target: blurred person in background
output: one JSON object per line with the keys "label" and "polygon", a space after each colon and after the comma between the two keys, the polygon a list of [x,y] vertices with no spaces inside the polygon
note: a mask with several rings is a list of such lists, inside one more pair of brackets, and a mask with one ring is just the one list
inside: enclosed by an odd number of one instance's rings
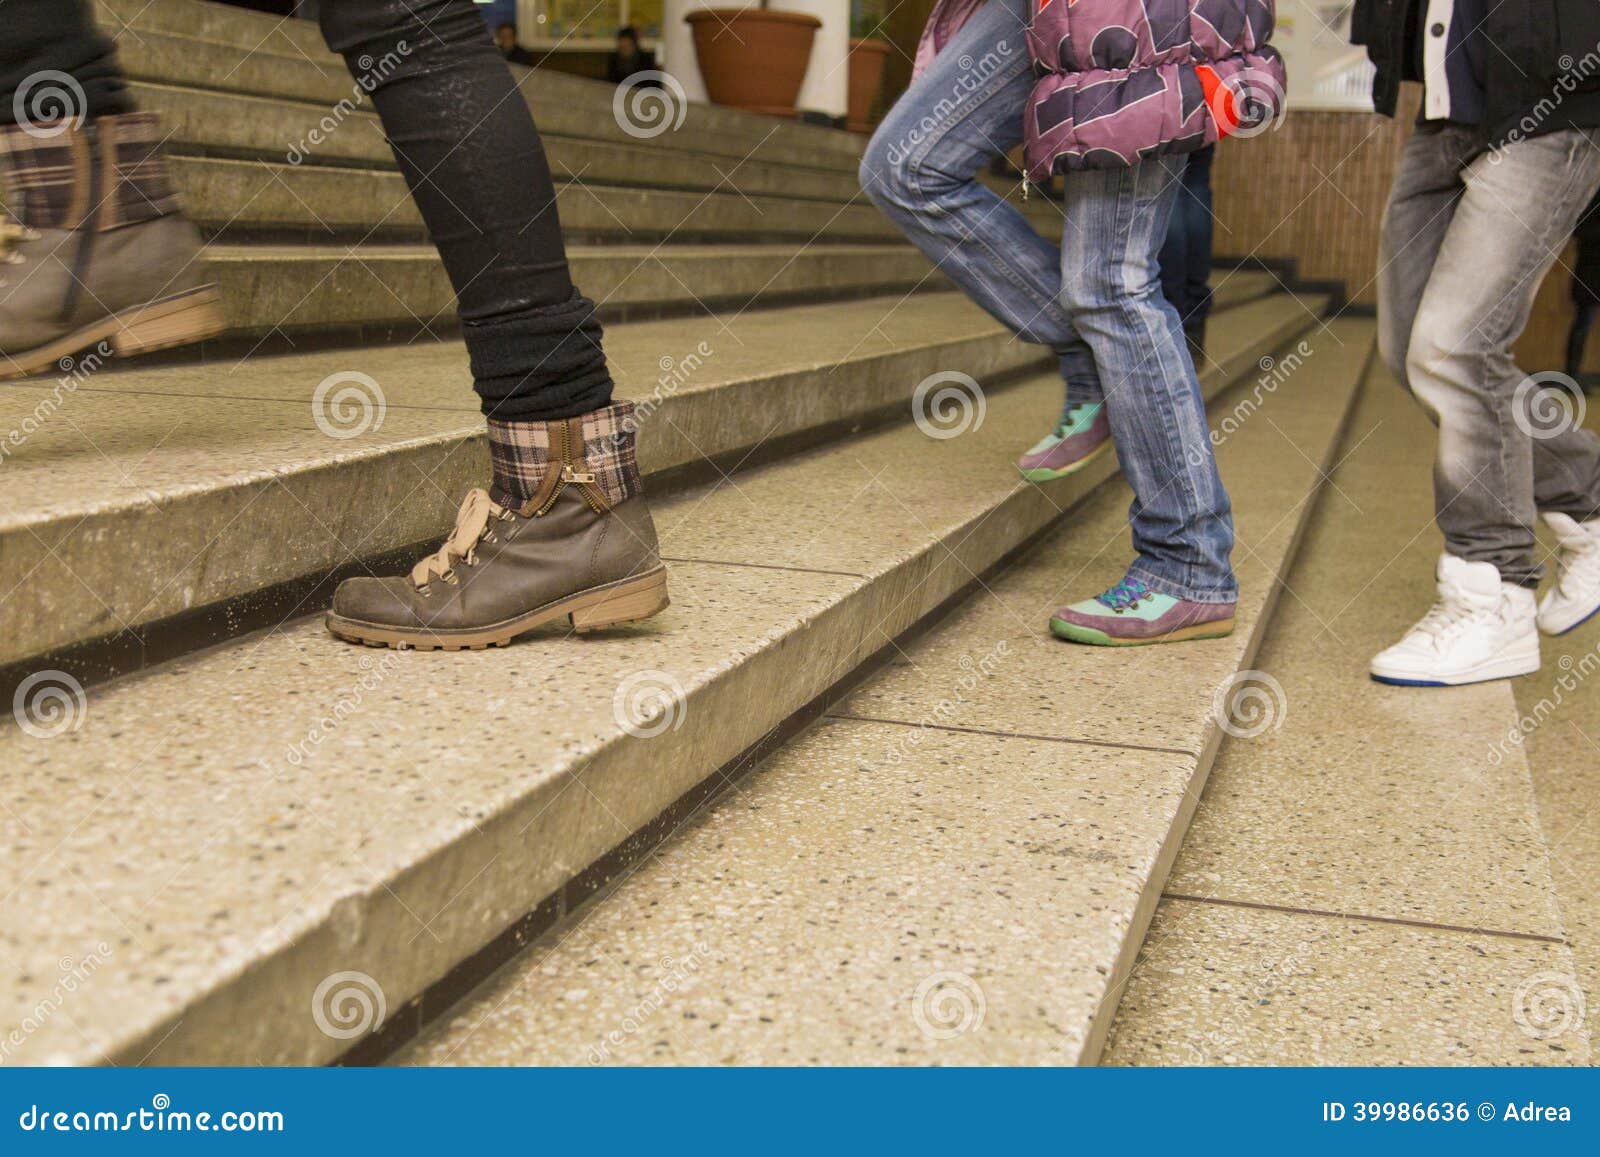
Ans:
{"label": "blurred person in background", "polygon": [[[652,73],[656,71],[655,55],[641,47],[637,30],[632,26],[624,26],[617,31],[614,50],[608,55],[607,78],[611,83],[620,84],[641,73]],[[654,85],[659,86],[659,80],[647,79],[638,82],[641,87]]]}
{"label": "blurred person in background", "polygon": [[1197,364],[1203,359],[1207,321],[1211,307],[1210,281],[1212,270],[1214,223],[1211,171],[1216,146],[1212,145],[1188,154],[1181,190],[1174,206],[1165,241],[1159,256],[1163,294],[1178,312],[1189,349]]}
{"label": "blurred person in background", "polygon": [[[531,67],[535,63],[531,53],[518,44],[518,27],[513,23],[503,23],[495,29],[494,38],[496,46],[503,58],[509,63]],[[323,0],[329,3],[337,3],[339,0]]]}

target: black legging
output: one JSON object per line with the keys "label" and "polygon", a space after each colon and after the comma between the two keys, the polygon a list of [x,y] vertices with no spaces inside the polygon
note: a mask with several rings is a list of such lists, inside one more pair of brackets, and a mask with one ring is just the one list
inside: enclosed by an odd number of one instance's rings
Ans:
{"label": "black legging", "polygon": [[[369,92],[397,159],[456,291],[463,334],[485,413],[503,420],[554,420],[588,412],[609,404],[612,390],[593,304],[572,286],[557,214],[552,177],[532,117],[472,0],[322,0],[321,27],[328,45],[343,55],[354,79]],[[11,122],[16,89],[41,70],[66,71],[82,86],[90,118],[128,111],[132,106],[109,40],[96,31],[85,0],[5,0],[6,35],[0,42],[0,123]]]}

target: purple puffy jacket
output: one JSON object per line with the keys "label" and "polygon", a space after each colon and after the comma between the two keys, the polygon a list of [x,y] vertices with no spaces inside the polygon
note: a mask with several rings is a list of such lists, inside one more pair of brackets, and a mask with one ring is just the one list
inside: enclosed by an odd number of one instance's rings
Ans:
{"label": "purple puffy jacket", "polygon": [[[1286,78],[1282,57],[1268,43],[1274,24],[1274,0],[1030,0],[1035,17],[1025,36],[1038,78],[1023,113],[1027,173],[1036,182],[1065,170],[1124,167],[1161,153],[1193,151],[1235,132],[1245,133],[1274,121],[1283,110]],[[985,0],[939,0],[922,35],[915,70],[918,74]]]}

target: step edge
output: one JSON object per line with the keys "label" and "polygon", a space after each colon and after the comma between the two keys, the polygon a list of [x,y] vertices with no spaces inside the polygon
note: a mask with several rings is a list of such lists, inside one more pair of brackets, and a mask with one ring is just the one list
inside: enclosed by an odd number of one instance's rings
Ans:
{"label": "step edge", "polygon": [[[1101,996],[1090,1021],[1077,1066],[1098,1066],[1124,992],[1194,815],[1225,736],[1214,720],[1208,727],[1207,741],[1195,758],[1194,769],[1150,871],[1144,881]],[[1297,515],[1294,532],[1272,579],[1260,614],[1254,621],[1234,670],[1249,670],[1269,633],[1287,576],[1302,548],[1314,514],[1329,489],[1329,475],[1352,427],[1358,404],[1368,385],[1368,373],[1377,356],[1376,333],[1372,334],[1356,378],[1356,384],[1317,466],[1318,476]]]}
{"label": "step edge", "polygon": [[[155,1023],[123,1030],[120,1039],[107,1040],[104,1052],[115,1063],[165,1063],[160,1050],[178,1051],[172,1040],[196,1052],[181,1052],[187,1064],[205,1056],[227,1063],[228,1058],[217,1051],[218,1042],[179,1036],[178,1029],[186,1021],[212,1015],[222,1024],[239,1016],[238,984],[246,977],[271,968],[288,971],[303,962],[297,954],[314,951],[317,938],[330,935],[335,905],[329,905],[309,919],[285,942],[262,956],[239,962],[232,971],[213,977],[211,983],[170,1013],[156,1013]],[[866,579],[823,610],[803,630],[815,631],[824,615],[848,620],[851,605],[878,595],[898,577],[924,570],[931,579],[949,538],[941,537],[924,542],[920,549]],[[1209,402],[1240,382],[1264,351],[1279,348],[1288,338],[1277,332],[1235,352],[1222,367],[1233,375],[1209,374],[1205,390]],[[506,805],[507,814],[552,790],[563,776],[570,777],[572,764],[579,763],[590,774],[604,759],[622,761],[625,744],[614,734],[600,743],[582,762],[574,755],[565,769],[556,771],[517,800]],[[692,693],[704,697],[726,690],[730,679],[749,673],[763,654],[770,656],[782,647],[784,640],[779,640],[700,686]],[[438,843],[430,852],[392,873],[388,882],[402,883],[402,877],[463,847],[458,838]],[[311,1063],[336,1059],[337,1051],[332,1040],[313,1040],[303,1027],[299,1028]],[[1066,505],[1068,509],[1116,474],[1108,461],[1103,472],[1086,472],[1074,498]],[[975,519],[991,518],[995,511],[1026,500],[1034,488],[1017,483],[999,497],[986,514],[973,515]],[[1066,511],[1058,511],[1015,539],[997,557],[1055,525]],[[896,638],[924,618],[964,583],[957,583],[929,607],[894,630]],[[449,950],[454,962],[445,972],[460,966],[489,941],[480,940],[475,946]],[[747,734],[763,734],[794,713],[786,710],[761,726],[747,729]],[[402,1007],[420,994],[425,985],[417,991],[396,994]],[[532,914],[549,896],[524,904],[523,911]],[[558,889],[581,874],[587,863],[570,872]],[[684,792],[678,792],[656,809],[656,814],[668,807]],[[597,860],[628,841],[625,837],[593,859]],[[864,655],[849,669],[854,670],[870,656]],[[800,706],[815,697],[807,695]]]}

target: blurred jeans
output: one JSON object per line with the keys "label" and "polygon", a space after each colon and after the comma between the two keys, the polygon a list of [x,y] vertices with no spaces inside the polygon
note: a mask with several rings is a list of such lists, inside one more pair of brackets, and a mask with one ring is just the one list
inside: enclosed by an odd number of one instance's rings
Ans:
{"label": "blurred jeans", "polygon": [[1421,127],[1408,141],[1390,195],[1382,230],[1378,281],[1380,351],[1386,364],[1440,427],[1435,476],[1436,519],[1450,554],[1470,561],[1494,563],[1508,582],[1533,586],[1544,574],[1534,549],[1537,513],[1555,511],[1583,521],[1600,514],[1600,439],[1571,421],[1571,399],[1540,393],[1514,359],[1512,348],[1527,323],[1537,290],[1600,184],[1600,134],[1569,129],[1488,150],[1483,130],[1465,126]]}
{"label": "blurred jeans", "polygon": [[1211,308],[1210,284],[1214,233],[1213,201],[1210,177],[1215,146],[1208,146],[1188,155],[1183,183],[1159,257],[1163,294],[1178,312],[1185,330],[1198,330],[1204,327]]}

